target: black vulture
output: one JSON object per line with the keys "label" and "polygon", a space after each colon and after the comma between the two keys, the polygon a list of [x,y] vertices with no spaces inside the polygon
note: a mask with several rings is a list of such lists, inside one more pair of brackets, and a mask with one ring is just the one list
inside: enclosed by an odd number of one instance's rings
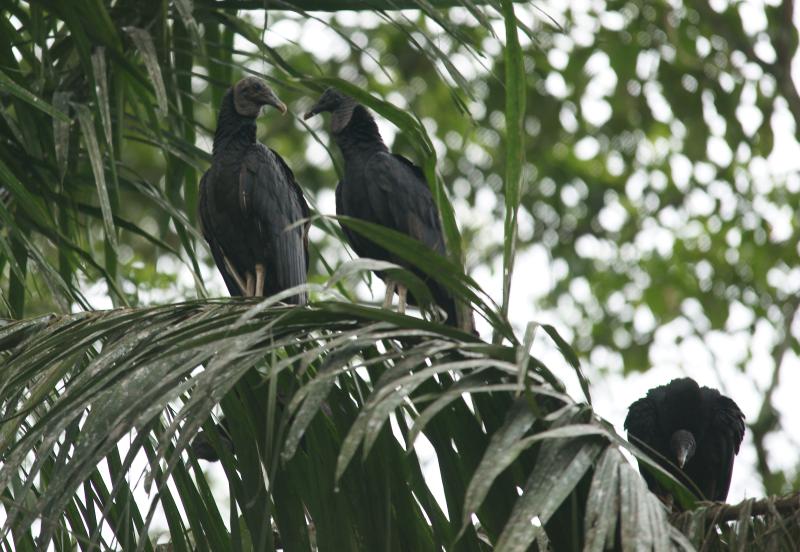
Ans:
{"label": "black vulture", "polygon": [[[417,240],[440,255],[446,255],[446,247],[439,214],[428,184],[421,169],[406,158],[390,152],[381,137],[376,122],[368,110],[352,98],[332,88],[328,88],[303,118],[307,119],[322,112],[330,112],[332,134],[342,153],[344,161],[344,176],[336,188],[336,215],[357,218],[398,231]],[[342,225],[343,233],[354,250],[360,256],[394,263],[410,269],[425,282],[431,291],[436,304],[445,311],[448,324],[472,331],[471,316],[468,321],[459,323],[455,301],[445,288],[419,270],[393,255],[378,244]],[[405,287],[388,279],[385,274],[378,273],[387,285],[384,307],[389,307],[396,288],[399,298],[399,310],[404,313],[407,291]],[[411,304],[419,304],[412,295],[407,301]]]}
{"label": "black vulture", "polygon": [[[220,458],[210,439],[204,430],[199,432],[192,442],[191,447],[194,453],[199,458],[211,462],[218,462]],[[226,448],[229,452],[234,453],[233,443],[230,434],[230,430],[227,423],[227,419],[222,419],[219,424],[214,424],[221,445]]]}
{"label": "black vulture", "polygon": [[[681,378],[649,390],[646,396],[634,402],[630,407],[624,425],[631,442],[647,451],[653,450],[665,458],[658,462],[680,480],[684,474],[697,486],[704,499],[724,502],[728,493],[735,456],[739,450],[745,432],[744,415],[733,400],[708,387],[700,387],[692,378]],[[665,498],[667,494],[646,467],[640,463],[640,470],[651,491]]]}
{"label": "black vulture", "polygon": [[[210,438],[205,430],[200,430],[191,443],[191,447],[195,455],[198,458],[211,462],[218,462],[220,458]],[[235,455],[236,453],[233,443],[230,426],[228,422],[228,418],[221,416],[218,423],[213,423],[220,445]],[[277,392],[277,406],[276,413],[279,419],[288,407],[291,400],[291,396],[280,391]],[[323,401],[320,407],[325,416],[329,417],[333,416],[333,412],[327,401]],[[301,449],[305,450],[305,436],[301,438],[300,445]]]}
{"label": "black vulture", "polygon": [[[263,81],[255,77],[245,77],[228,90],[222,100],[213,144],[212,163],[200,182],[199,214],[204,237],[209,244],[216,264],[232,296],[257,296],[272,295],[292,287],[306,283],[308,264],[307,239],[308,223],[298,224],[301,219],[309,216],[308,206],[291,170],[277,153],[256,140],[256,121],[263,105],[272,105],[285,114],[286,107]],[[300,293],[286,300],[300,305],[306,302],[306,293]]]}

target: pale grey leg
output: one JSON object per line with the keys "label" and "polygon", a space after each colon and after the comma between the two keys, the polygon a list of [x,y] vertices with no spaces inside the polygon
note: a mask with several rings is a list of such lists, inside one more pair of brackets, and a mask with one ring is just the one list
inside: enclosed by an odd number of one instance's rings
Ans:
{"label": "pale grey leg", "polygon": [[407,296],[407,290],[406,286],[401,284],[397,284],[397,289],[399,297],[398,305],[398,312],[405,315]]}
{"label": "pale grey leg", "polygon": [[386,280],[386,291],[385,298],[383,304],[383,308],[387,309],[391,308],[394,293],[396,285],[394,281],[390,280]]}
{"label": "pale grey leg", "polygon": [[255,290],[255,279],[252,272],[246,272],[246,288],[245,297],[253,297]]}
{"label": "pale grey leg", "polygon": [[261,297],[264,295],[265,275],[265,267],[262,263],[257,263],[255,267],[256,274],[255,281],[255,297]]}

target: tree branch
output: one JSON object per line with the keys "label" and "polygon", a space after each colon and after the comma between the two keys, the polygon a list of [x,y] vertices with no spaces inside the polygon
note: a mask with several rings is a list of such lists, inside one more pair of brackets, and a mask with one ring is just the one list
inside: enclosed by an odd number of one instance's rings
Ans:
{"label": "tree branch", "polygon": [[792,60],[795,53],[796,37],[789,36],[793,33],[798,33],[793,24],[794,0],[784,0],[780,7],[782,14],[782,20],[785,21],[785,26],[779,28],[772,41],[772,46],[776,53],[776,70],[774,74],[778,83],[779,89],[786,101],[795,121],[795,136],[800,139],[800,95],[792,77]]}
{"label": "tree branch", "polygon": [[[770,32],[770,42],[776,54],[776,60],[772,62],[767,62],[756,54],[753,42],[744,39],[736,42],[736,47],[741,50],[749,61],[759,66],[764,73],[775,77],[778,92],[785,98],[789,110],[795,121],[795,136],[800,140],[800,95],[792,77],[791,70],[796,41],[792,34],[797,32],[793,25],[794,0],[783,0],[780,9],[782,15],[781,19],[785,24]],[[723,16],[711,9],[708,1],[695,6],[702,11],[703,16],[713,22],[716,31],[725,36],[729,24]]]}
{"label": "tree branch", "polygon": [[782,334],[780,342],[773,348],[772,355],[774,366],[771,382],[765,392],[759,413],[755,421],[749,424],[756,453],[759,472],[762,476],[765,488],[768,493],[779,492],[779,476],[772,471],[769,465],[768,454],[764,443],[767,435],[779,424],[779,416],[772,404],[772,398],[780,382],[780,375],[784,357],[790,347],[793,338],[791,330],[792,324],[800,306],[800,297],[795,297],[790,301],[784,304]]}
{"label": "tree branch", "polygon": [[[751,498],[734,505],[722,503],[712,503],[708,506],[703,506],[705,522],[716,524],[739,520],[743,512],[749,508],[749,517],[763,516],[773,514],[777,514],[784,518],[794,515],[800,515],[800,492],[782,497],[768,497],[753,502]],[[697,514],[697,510],[684,512],[671,516],[673,522],[682,521]]]}

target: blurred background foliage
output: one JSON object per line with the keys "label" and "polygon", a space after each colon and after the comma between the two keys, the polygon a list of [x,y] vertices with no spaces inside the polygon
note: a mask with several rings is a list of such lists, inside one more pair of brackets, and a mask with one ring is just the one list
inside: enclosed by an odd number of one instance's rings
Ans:
{"label": "blurred background foliage", "polygon": [[[27,2],[2,0],[0,55],[0,140],[2,309],[9,319],[122,305],[141,306],[223,294],[221,282],[196,228],[197,183],[207,166],[217,106],[225,89],[246,71],[266,77],[291,110],[286,118],[268,112],[259,122],[259,138],[284,156],[310,200],[321,214],[332,214],[336,171],[322,122],[304,123],[299,116],[323,87],[318,77],[338,77],[418,117],[435,149],[430,153],[413,133],[380,123],[391,148],[421,163],[432,158],[449,195],[461,230],[466,270],[501,302],[506,120],[504,33],[499,1],[439,11],[448,2],[387,2],[383,7],[419,5],[424,8],[404,11],[335,11],[342,8],[376,7],[372,1],[313,2],[101,0]],[[746,382],[759,392],[748,421],[758,475],[768,495],[800,487],[800,465],[773,455],[770,441],[798,445],[774,399],[788,368],[800,367],[800,179],[798,175],[800,99],[793,72],[798,36],[793,1],[743,2],[722,0],[638,2],[585,0],[517,5],[525,77],[524,160],[518,223],[518,256],[509,316],[520,333],[530,319],[556,321],[595,377],[649,370],[657,342],[680,349],[687,342],[703,354],[692,361],[733,366],[742,376],[728,379],[732,387]],[[311,281],[320,282],[347,256],[329,223],[317,220],[313,234]],[[357,282],[353,293],[369,301],[369,289]]]}

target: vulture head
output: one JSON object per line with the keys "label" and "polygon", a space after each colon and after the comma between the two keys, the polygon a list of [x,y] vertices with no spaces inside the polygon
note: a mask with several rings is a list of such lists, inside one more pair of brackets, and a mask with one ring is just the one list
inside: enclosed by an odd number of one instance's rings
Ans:
{"label": "vulture head", "polygon": [[281,102],[269,86],[262,80],[256,77],[249,76],[242,79],[235,84],[233,88],[233,95],[234,105],[237,112],[240,116],[255,118],[259,116],[262,106],[267,105],[273,106],[284,114],[288,111],[285,104]]}
{"label": "vulture head", "polygon": [[345,95],[333,88],[327,88],[317,102],[305,113],[304,118],[306,120],[317,114],[325,112],[332,112],[332,117],[331,121],[332,127],[332,131],[336,133],[340,132],[346,128],[352,118],[353,112],[357,104],[354,99]]}

